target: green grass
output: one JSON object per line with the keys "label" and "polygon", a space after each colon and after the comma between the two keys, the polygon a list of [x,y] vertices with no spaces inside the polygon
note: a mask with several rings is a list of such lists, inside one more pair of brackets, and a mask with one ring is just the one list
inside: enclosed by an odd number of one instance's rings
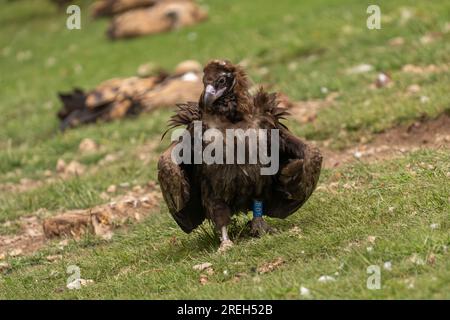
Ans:
{"label": "green grass", "polygon": [[[152,216],[126,234],[117,235],[110,243],[84,241],[65,250],[63,261],[50,264],[45,259],[45,254],[13,260],[13,269],[1,279],[1,298],[25,297],[30,298],[280,298],[299,298],[300,285],[309,288],[314,298],[449,298],[450,275],[447,248],[450,244],[449,227],[449,187],[446,173],[450,159],[447,152],[421,152],[400,160],[372,166],[360,165],[340,170],[342,175],[336,192],[319,191],[299,213],[286,220],[270,220],[280,232],[257,240],[246,237],[244,231],[236,240],[236,246],[226,254],[216,253],[218,243],[209,239],[210,229],[196,231],[193,235],[184,235],[167,215],[166,210]],[[83,279],[94,279],[95,283],[78,291],[58,290],[65,285],[67,265],[80,266]],[[382,290],[370,290],[366,289],[367,267],[371,265],[383,266],[388,260],[392,263],[392,271],[381,270]],[[204,287],[199,284],[199,273],[191,267],[202,262],[212,262],[215,273]],[[271,273],[256,275],[256,267],[282,256],[286,263]],[[434,265],[418,265],[409,260],[415,253],[425,261],[432,253],[436,258]],[[233,229],[233,235],[237,236],[244,227],[244,219],[238,219]],[[323,284],[316,280],[323,275],[332,275],[337,281]],[[246,275],[237,284],[231,280],[238,272]],[[368,236],[376,236],[375,245],[367,240]],[[297,225],[301,231],[295,234],[290,230]],[[354,183],[354,188],[346,189],[342,185]],[[325,184],[330,179],[328,171],[323,178]],[[408,281],[413,281],[415,288],[408,288]],[[435,229],[431,228],[432,223],[439,226]],[[370,253],[366,247],[374,247]],[[427,169],[430,164],[435,169]],[[409,163],[412,169],[406,169]]]}
{"label": "green grass", "polygon": [[[450,19],[450,3],[435,1],[379,1],[383,17],[381,30],[368,31],[366,27],[366,3],[355,0],[303,1],[291,0],[254,2],[221,0],[207,1],[211,18],[203,24],[166,34],[125,41],[110,42],[104,35],[107,21],[92,21],[88,15],[88,1],[82,1],[82,30],[65,30],[65,15],[42,1],[1,1],[0,28],[0,183],[17,182],[22,178],[42,179],[46,170],[55,171],[57,159],[76,160],[92,168],[107,154],[121,152],[119,159],[81,177],[56,181],[24,193],[0,193],[0,223],[46,208],[51,213],[67,209],[85,208],[104,202],[99,195],[110,185],[125,182],[140,184],[156,178],[156,162],[144,166],[135,153],[139,146],[159,139],[171,110],[160,111],[133,119],[83,127],[60,134],[55,114],[60,106],[55,93],[75,87],[90,88],[111,77],[133,75],[140,64],[150,61],[169,69],[184,59],[197,59],[203,63],[215,57],[247,62],[249,74],[255,83],[267,83],[297,99],[324,98],[321,87],[341,93],[335,106],[320,111],[315,122],[304,125],[288,122],[294,132],[311,140],[331,140],[331,148],[343,148],[366,136],[402,123],[409,123],[424,113],[434,116],[450,108],[450,73],[406,74],[401,71],[403,65],[450,64],[450,32],[426,46],[419,39],[428,32],[442,32]],[[237,246],[225,254],[217,254],[218,241],[208,225],[190,235],[183,234],[170,217],[165,206],[142,223],[117,234],[110,243],[89,237],[64,249],[62,261],[48,263],[46,255],[61,252],[55,245],[28,257],[7,258],[12,268],[0,276],[0,299],[32,298],[300,298],[299,286],[309,287],[313,298],[450,298],[450,260],[446,248],[450,245],[449,152],[444,150],[417,152],[401,158],[371,165],[353,164],[338,170],[341,175],[336,188],[329,187],[338,175],[332,171],[324,171],[320,188],[298,213],[285,220],[269,220],[280,232],[260,239],[249,239],[243,216],[236,221],[232,231]],[[83,279],[93,279],[95,283],[77,291],[65,290],[67,265],[79,265]],[[367,269],[371,264],[381,266],[381,290],[366,289]],[[215,271],[207,285],[199,285],[199,273],[191,267],[202,262],[212,262]],[[393,87],[374,90],[368,88],[380,71],[389,72],[394,81]],[[88,136],[103,147],[93,155],[80,155],[77,145]],[[257,275],[256,267],[282,256],[285,263],[273,272]],[[349,76],[345,70],[361,63],[373,64],[375,71]],[[405,94],[410,84],[419,84],[430,102],[423,104],[418,97]],[[410,260],[414,254],[426,261],[435,256],[434,264],[417,265]],[[398,35],[405,39],[404,46],[392,47],[386,43]],[[402,23],[400,17],[405,7],[415,13],[409,21]],[[0,235],[17,232],[15,223],[0,229]],[[322,284],[316,280],[323,275],[332,275],[337,281]],[[392,271],[383,270],[383,262],[392,261]],[[25,52],[32,53],[26,61],[16,59]],[[232,280],[236,273],[247,274],[237,282]],[[158,153],[167,145],[167,139],[153,152]],[[368,243],[367,236],[378,236],[374,244]],[[188,41],[191,32],[198,33],[195,41]],[[300,235],[290,231],[295,225],[301,229]],[[264,75],[260,68],[267,68],[270,72]]]}

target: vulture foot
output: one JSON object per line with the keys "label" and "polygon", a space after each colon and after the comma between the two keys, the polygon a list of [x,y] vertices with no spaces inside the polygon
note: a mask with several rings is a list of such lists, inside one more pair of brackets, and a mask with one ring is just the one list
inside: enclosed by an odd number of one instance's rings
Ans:
{"label": "vulture foot", "polygon": [[255,217],[250,221],[251,231],[250,229],[250,234],[255,237],[260,237],[267,233],[274,233],[276,229],[274,229],[268,225],[266,221],[261,217]]}
{"label": "vulture foot", "polygon": [[219,249],[218,250],[219,253],[222,253],[226,251],[232,247],[233,246],[233,242],[230,240],[223,240],[220,245]]}

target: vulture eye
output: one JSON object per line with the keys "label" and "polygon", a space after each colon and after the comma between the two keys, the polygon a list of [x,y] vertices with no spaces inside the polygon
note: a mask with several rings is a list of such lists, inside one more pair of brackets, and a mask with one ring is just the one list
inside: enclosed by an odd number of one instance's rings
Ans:
{"label": "vulture eye", "polygon": [[222,86],[225,85],[226,81],[226,79],[222,77],[223,78],[221,78],[218,80],[218,84]]}

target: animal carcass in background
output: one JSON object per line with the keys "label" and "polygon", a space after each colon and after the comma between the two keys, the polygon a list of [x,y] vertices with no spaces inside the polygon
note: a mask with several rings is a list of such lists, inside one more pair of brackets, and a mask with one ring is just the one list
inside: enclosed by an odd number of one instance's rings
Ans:
{"label": "animal carcass in background", "polygon": [[115,16],[112,21],[109,27],[108,32],[109,37],[113,39],[124,38],[130,38],[140,36],[165,32],[187,26],[193,25],[207,19],[207,13],[194,2],[187,0],[181,1],[175,0],[173,1],[162,1],[157,3],[153,6],[147,8],[131,10]]}
{"label": "animal carcass in background", "polygon": [[167,0],[98,0],[100,1],[95,1],[91,8],[92,17],[112,16],[133,9],[152,6],[158,2],[162,2]]}
{"label": "animal carcass in background", "polygon": [[86,92],[80,89],[75,89],[69,93],[60,93],[59,97],[63,104],[63,108],[58,112],[58,116],[61,121],[60,126],[61,130],[99,121],[109,121],[130,116],[135,116],[143,112],[149,112],[159,107],[173,107],[178,103],[186,101],[197,101],[202,91],[202,67],[197,61],[186,61],[179,64],[172,75],[160,71],[157,75],[145,77],[113,78],[102,83],[93,90]]}

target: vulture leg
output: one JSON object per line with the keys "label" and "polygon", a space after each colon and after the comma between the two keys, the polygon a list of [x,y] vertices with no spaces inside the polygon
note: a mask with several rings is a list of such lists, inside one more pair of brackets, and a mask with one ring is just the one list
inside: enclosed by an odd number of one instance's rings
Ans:
{"label": "vulture leg", "polygon": [[227,226],[223,226],[221,229],[221,243],[219,248],[219,252],[223,252],[227,250],[233,246],[233,242],[229,239],[227,230]]}
{"label": "vulture leg", "polygon": [[253,205],[253,218],[250,223],[251,228],[250,233],[252,236],[259,237],[267,233],[272,233],[274,230],[267,223],[263,218],[263,202],[258,200],[254,200]]}
{"label": "vulture leg", "polygon": [[216,228],[221,234],[220,241],[221,239],[221,244],[218,252],[223,252],[230,248],[233,244],[228,235],[227,228],[231,221],[231,211],[227,204],[220,200],[209,198],[207,195],[203,200],[208,215],[214,224]]}

